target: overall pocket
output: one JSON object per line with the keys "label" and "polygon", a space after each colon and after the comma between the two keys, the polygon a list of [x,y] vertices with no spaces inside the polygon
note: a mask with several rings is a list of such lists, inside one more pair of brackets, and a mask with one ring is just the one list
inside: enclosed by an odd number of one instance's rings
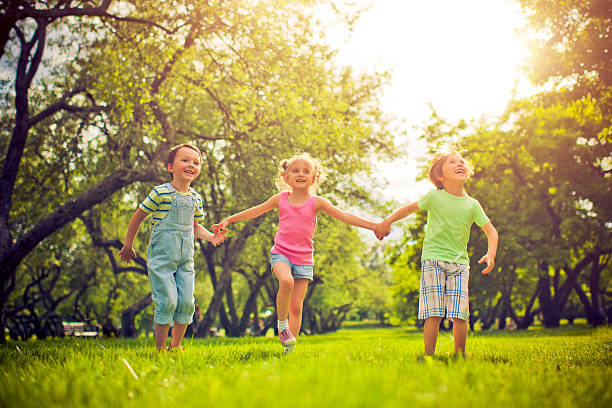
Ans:
{"label": "overall pocket", "polygon": [[177,199],[176,207],[177,215],[177,223],[180,225],[189,225],[193,224],[195,210],[192,198],[182,197]]}

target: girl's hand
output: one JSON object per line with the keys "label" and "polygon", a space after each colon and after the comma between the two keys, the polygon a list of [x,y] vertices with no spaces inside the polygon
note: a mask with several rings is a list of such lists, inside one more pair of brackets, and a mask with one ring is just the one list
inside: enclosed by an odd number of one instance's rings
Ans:
{"label": "girl's hand", "polygon": [[481,264],[485,262],[487,263],[487,267],[482,271],[482,274],[487,274],[493,269],[494,265],[494,258],[492,257],[487,253],[478,261],[478,264]]}
{"label": "girl's hand", "polygon": [[373,230],[376,236],[379,240],[381,240],[390,234],[390,224],[383,221],[382,223],[376,224]]}
{"label": "girl's hand", "polygon": [[121,259],[126,262],[130,260],[132,258],[136,258],[136,256],[135,252],[132,247],[129,247],[123,246],[119,253]]}
{"label": "girl's hand", "polygon": [[219,223],[212,226],[211,230],[215,235],[219,234],[223,235],[227,233],[227,231],[226,226],[230,224],[226,218]]}
{"label": "girl's hand", "polygon": [[211,230],[216,237],[216,235],[220,235],[222,236],[226,234],[228,230],[218,224],[216,224],[211,227]]}

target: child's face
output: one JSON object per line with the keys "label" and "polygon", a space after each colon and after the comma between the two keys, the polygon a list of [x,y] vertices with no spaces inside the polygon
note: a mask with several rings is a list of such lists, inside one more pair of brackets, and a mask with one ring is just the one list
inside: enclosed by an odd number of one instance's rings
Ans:
{"label": "child's face", "polygon": [[468,169],[466,165],[465,161],[460,155],[452,154],[447,157],[442,166],[442,175],[439,179],[443,184],[448,183],[458,183],[463,184],[467,181],[468,177]]}
{"label": "child's face", "polygon": [[191,183],[199,175],[201,166],[200,157],[196,151],[187,147],[182,147],[177,151],[172,163],[168,163],[168,170],[172,175],[174,180],[178,182],[184,182]]}
{"label": "child's face", "polygon": [[311,164],[305,161],[301,160],[297,160],[293,162],[287,170],[284,177],[286,182],[293,190],[298,189],[303,189],[308,190],[309,187],[314,184],[315,180],[315,176]]}

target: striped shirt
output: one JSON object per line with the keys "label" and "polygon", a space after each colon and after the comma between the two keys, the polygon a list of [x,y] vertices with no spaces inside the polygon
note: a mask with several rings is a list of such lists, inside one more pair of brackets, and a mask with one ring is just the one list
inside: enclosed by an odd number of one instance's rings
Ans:
{"label": "striped shirt", "polygon": [[[148,214],[153,213],[152,217],[151,226],[155,225],[161,221],[167,214],[171,208],[172,196],[172,189],[166,184],[165,184],[154,187],[153,189],[145,199],[140,203],[139,208]],[[188,193],[182,193],[176,190],[176,193],[185,196],[191,196],[195,197],[196,205],[194,216],[195,220],[200,221],[204,219],[203,205],[201,196],[190,187]]]}

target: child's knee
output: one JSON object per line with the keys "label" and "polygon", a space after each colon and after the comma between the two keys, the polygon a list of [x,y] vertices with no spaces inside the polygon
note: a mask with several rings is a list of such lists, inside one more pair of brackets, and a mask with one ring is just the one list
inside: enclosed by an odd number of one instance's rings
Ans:
{"label": "child's knee", "polygon": [[426,322],[434,323],[438,323],[438,324],[442,321],[443,317],[437,316],[431,316],[426,318]]}
{"label": "child's knee", "polygon": [[161,293],[159,293],[155,300],[156,302],[156,308],[159,312],[166,313],[173,313],[176,309],[178,301],[178,295],[172,291],[164,291]]}
{"label": "child's knee", "polygon": [[279,285],[279,289],[290,290],[292,290],[294,286],[294,279],[290,276],[286,277],[279,277],[278,279]]}
{"label": "child's knee", "polygon": [[189,298],[185,298],[179,297],[177,304],[176,311],[176,313],[187,315],[192,315],[195,311],[195,304],[193,298],[194,297]]}
{"label": "child's knee", "polygon": [[301,302],[297,303],[299,302],[293,303],[293,301],[290,305],[290,311],[289,309],[290,314],[295,316],[300,315],[302,314],[303,306]]}

